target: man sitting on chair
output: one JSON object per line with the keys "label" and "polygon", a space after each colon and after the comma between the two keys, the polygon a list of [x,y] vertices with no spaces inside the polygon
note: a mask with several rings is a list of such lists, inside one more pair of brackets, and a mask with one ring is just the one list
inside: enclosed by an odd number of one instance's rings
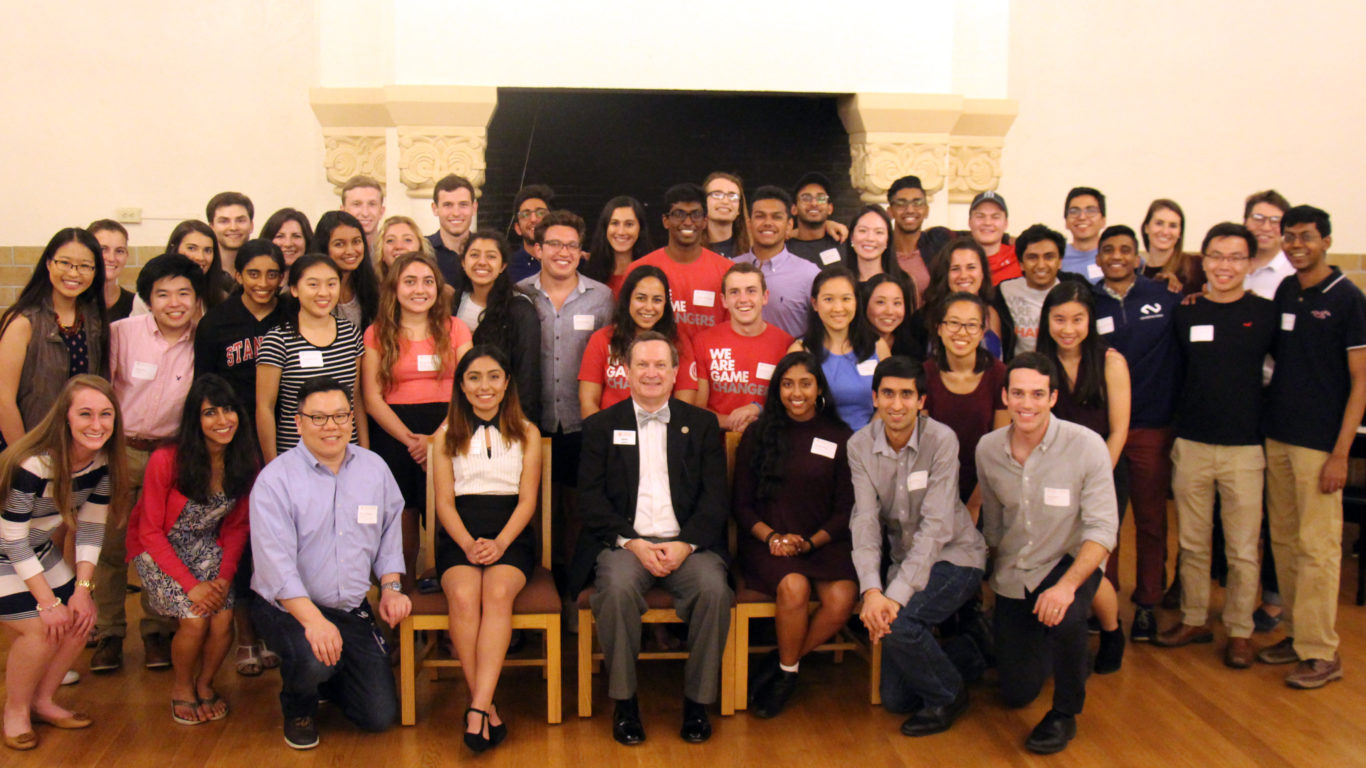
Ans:
{"label": "man sitting on chair", "polygon": [[675,612],[687,623],[689,656],[686,663],[682,739],[695,743],[706,741],[712,733],[705,706],[718,700],[720,670],[733,595],[728,584],[724,552],[728,502],[724,447],[716,417],[706,411],[670,398],[677,372],[678,353],[665,336],[655,332],[643,332],[627,347],[629,399],[593,415],[584,422],[579,482],[583,530],[571,570],[571,586],[577,591],[592,582],[596,589],[591,604],[605,656],[610,696],[616,701],[612,736],[622,744],[633,745],[645,741],[636,696],[636,663],[641,643],[641,619],[647,608],[644,594],[658,582],[673,595]]}

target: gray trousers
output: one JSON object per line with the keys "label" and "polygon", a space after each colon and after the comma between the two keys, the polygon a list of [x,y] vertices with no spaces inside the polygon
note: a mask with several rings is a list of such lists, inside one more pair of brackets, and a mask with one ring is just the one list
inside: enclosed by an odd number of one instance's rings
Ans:
{"label": "gray trousers", "polygon": [[642,616],[648,608],[643,594],[658,582],[673,596],[675,610],[688,626],[688,658],[685,665],[685,696],[698,703],[709,704],[716,702],[719,695],[719,677],[734,595],[728,584],[724,561],[715,552],[700,550],[690,555],[676,571],[659,580],[650,574],[632,552],[622,549],[605,549],[597,556],[595,590],[591,603],[607,665],[609,697],[616,700],[629,699],[637,693],[636,663],[641,644]]}

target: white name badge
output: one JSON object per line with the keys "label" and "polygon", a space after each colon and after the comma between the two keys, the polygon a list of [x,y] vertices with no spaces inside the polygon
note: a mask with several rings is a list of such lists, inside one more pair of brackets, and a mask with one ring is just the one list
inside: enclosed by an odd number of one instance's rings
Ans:
{"label": "white name badge", "polygon": [[1070,489],[1064,488],[1046,488],[1044,490],[1044,504],[1050,506],[1070,506]]}
{"label": "white name badge", "polygon": [[1214,339],[1214,325],[1198,325],[1190,327],[1190,342],[1212,342]]}
{"label": "white name badge", "polygon": [[924,490],[928,484],[928,471],[922,470],[911,472],[907,479],[907,487],[908,491]]}
{"label": "white name badge", "polygon": [[372,525],[378,523],[378,507],[375,505],[358,505],[358,524]]}
{"label": "white name badge", "polygon": [[837,449],[836,443],[820,438],[813,438],[811,449],[811,453],[833,459],[835,456]]}
{"label": "white name badge", "polygon": [[636,445],[636,432],[632,430],[614,430],[613,435],[613,443],[616,445]]}
{"label": "white name badge", "polygon": [[1113,317],[1099,317],[1096,322],[1098,334],[1109,334],[1113,332],[1115,327]]}
{"label": "white name badge", "polygon": [[573,316],[573,328],[577,331],[590,331],[594,330],[596,316],[589,314],[577,314]]}
{"label": "white name badge", "polygon": [[1281,317],[1281,329],[1285,331],[1294,331],[1296,316],[1292,313],[1283,313]]}
{"label": "white name badge", "polygon": [[1087,266],[1087,273],[1089,278],[1095,280],[1103,278],[1104,274],[1102,268],[1095,264],[1091,264]]}
{"label": "white name badge", "polygon": [[840,256],[839,251],[835,248],[829,248],[819,253],[819,259],[823,265],[829,265],[840,261]]}
{"label": "white name badge", "polygon": [[305,368],[320,368],[324,366],[324,361],[322,352],[318,350],[305,350],[298,353],[300,367]]}
{"label": "white name badge", "polygon": [[775,368],[774,364],[761,362],[757,363],[755,371],[757,379],[766,381],[770,380]]}
{"label": "white name badge", "polygon": [[439,359],[436,355],[421,354],[417,356],[417,370],[421,372],[430,372],[437,371]]}
{"label": "white name badge", "polygon": [[876,359],[869,359],[857,364],[857,371],[860,376],[873,376],[878,362]]}
{"label": "white name badge", "polygon": [[158,368],[158,364],[143,362],[134,362],[131,374],[133,379],[144,380],[153,380],[157,374]]}
{"label": "white name badge", "polygon": [[715,304],[715,292],[704,290],[694,290],[693,295],[693,305],[700,307],[713,307]]}

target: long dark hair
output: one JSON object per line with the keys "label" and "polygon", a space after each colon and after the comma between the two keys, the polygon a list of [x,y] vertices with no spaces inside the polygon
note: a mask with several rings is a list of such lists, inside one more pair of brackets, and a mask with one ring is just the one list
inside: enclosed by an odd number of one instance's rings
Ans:
{"label": "long dark hair", "polygon": [[825,345],[826,334],[824,325],[815,308],[815,300],[824,284],[832,279],[846,279],[855,292],[855,315],[850,324],[848,331],[849,342],[858,360],[866,360],[876,352],[877,334],[868,322],[863,303],[859,298],[858,283],[854,272],[842,264],[833,264],[821,270],[813,281],[810,294],[811,301],[808,310],[807,332],[802,339],[804,347],[820,361],[824,361],[828,355]]}
{"label": "long dark hair", "polygon": [[[517,335],[516,319],[512,310],[512,302],[525,294],[513,285],[510,275],[511,249],[508,240],[495,230],[481,229],[470,236],[467,241],[466,250],[477,240],[488,240],[494,242],[499,251],[503,267],[491,286],[477,327],[472,335],[472,342],[477,345],[489,344],[504,350],[513,350],[517,345],[515,340]],[[456,313],[463,299],[463,289],[470,285],[463,264],[464,258],[462,254],[458,270],[457,290],[454,299]]]}
{"label": "long dark hair", "polygon": [[230,384],[216,373],[196,377],[183,403],[180,427],[176,440],[176,462],[177,490],[189,499],[202,504],[209,502],[211,465],[200,413],[205,404],[234,411],[239,417],[238,427],[230,443],[225,447],[222,483],[223,493],[235,501],[250,492],[257,470],[255,440],[250,418]]}
{"label": "long dark hair", "polygon": [[[989,319],[988,305],[980,296],[965,292],[955,292],[946,297],[935,309],[931,323],[932,333],[931,337],[933,354],[941,372],[948,372],[950,364],[948,358],[946,348],[938,334],[938,330],[950,306],[960,302],[970,303],[978,309],[985,330]],[[993,361],[995,357],[979,343],[975,351],[974,373],[982,373]]]}
{"label": "long dark hair", "polygon": [[815,377],[819,391],[814,419],[824,419],[836,424],[844,425],[837,413],[833,398],[828,396],[829,388],[820,365],[815,356],[808,351],[795,351],[785,355],[777,364],[771,377],[764,407],[757,421],[750,429],[756,430],[758,444],[756,448],[757,460],[750,466],[757,484],[756,497],[760,502],[775,499],[779,488],[783,485],[786,460],[786,433],[793,423],[781,401],[781,379],[793,367],[802,366]]}
{"label": "long dark hair", "polygon": [[479,344],[470,349],[462,358],[455,371],[455,383],[445,423],[446,427],[445,446],[448,456],[453,457],[467,452],[474,430],[474,415],[472,406],[463,391],[461,384],[463,377],[474,361],[486,357],[495,361],[505,373],[507,384],[503,398],[499,406],[498,429],[505,441],[521,443],[524,448],[528,437],[526,427],[528,423],[522,410],[508,356],[501,348],[486,344]]}
{"label": "long dark hair", "polygon": [[[1040,315],[1040,330],[1037,343],[1037,351],[1050,359],[1058,369],[1061,386],[1066,386],[1078,404],[1085,407],[1100,407],[1108,401],[1105,376],[1105,359],[1108,346],[1097,331],[1094,299],[1090,285],[1075,281],[1062,281],[1045,296]],[[1080,347],[1081,356],[1076,381],[1067,381],[1066,371],[1058,355],[1058,345],[1050,333],[1048,320],[1051,309],[1067,302],[1078,302],[1084,306],[1088,315],[1088,332]]]}
{"label": "long dark hair", "polygon": [[667,276],[661,269],[652,265],[644,265],[633,268],[627,275],[617,300],[612,319],[613,330],[609,342],[609,358],[625,359],[627,348],[638,332],[637,326],[629,311],[631,296],[644,278],[653,277],[660,281],[663,287],[665,296],[664,308],[660,318],[651,329],[665,336],[676,345],[678,339],[677,328],[670,298],[670,288]]}
{"label": "long dark hair", "polygon": [[632,261],[636,260],[653,250],[649,236],[644,205],[634,197],[623,195],[611,198],[605,205],[596,222],[587,259],[580,260],[579,269],[581,274],[605,284],[613,275],[615,267],[615,255],[607,236],[607,230],[613,212],[620,208],[631,208],[639,224],[639,234],[632,248]]}
{"label": "long dark hair", "polygon": [[[298,258],[290,267],[288,273],[288,287],[293,288],[299,283],[305,271],[314,266],[321,264],[325,265],[335,273],[340,280],[342,276],[341,270],[330,257],[322,253],[306,253]],[[292,292],[286,292],[282,299],[286,304],[281,323],[283,330],[298,336],[300,327],[299,316],[301,309],[301,304]]]}
{"label": "long dark hair", "polygon": [[354,227],[361,235],[363,254],[362,262],[352,272],[338,269],[344,286],[350,279],[352,288],[361,308],[361,331],[370,326],[378,310],[380,288],[378,278],[371,256],[369,242],[359,221],[350,213],[343,211],[328,211],[319,218],[310,249],[314,253],[329,254],[329,243],[334,230],[341,226]]}
{"label": "long dark hair", "polygon": [[217,236],[210,226],[201,221],[191,219],[182,221],[173,229],[168,238],[165,253],[179,253],[179,248],[184,237],[192,232],[207,236],[212,242],[212,256],[210,265],[206,273],[205,289],[201,296],[207,309],[214,307],[225,299],[235,281],[224,269],[221,260],[221,252]]}
{"label": "long dark hair", "polygon": [[989,261],[983,248],[970,237],[961,235],[950,240],[942,247],[930,267],[930,283],[923,296],[924,318],[927,331],[933,337],[944,303],[949,295],[959,292],[949,284],[949,275],[953,253],[960,250],[972,251],[977,256],[982,275],[982,279],[977,294],[989,308],[994,300],[994,287],[992,283]]}
{"label": "long dark hair", "polygon": [[881,205],[864,205],[849,221],[848,227],[850,235],[844,246],[842,262],[855,276],[855,286],[858,287],[858,257],[854,250],[852,235],[859,220],[865,215],[871,213],[882,219],[887,228],[887,242],[880,260],[882,273],[903,277],[910,282],[910,278],[906,276],[897,259],[894,242],[894,232],[892,220]]}
{"label": "long dark hair", "polygon": [[[45,300],[50,302],[54,288],[48,266],[58,250],[69,243],[79,243],[93,254],[95,270],[90,286],[77,296],[75,303],[78,317],[87,312],[93,315],[102,327],[107,327],[107,315],[102,293],[105,282],[105,267],[98,240],[86,230],[78,227],[69,227],[58,231],[49,241],[28,280],[13,304],[0,315],[0,337],[7,330],[11,322],[25,312],[33,308],[42,306]],[[104,360],[91,360],[89,370],[93,372],[104,371]],[[43,343],[36,338],[32,343]],[[109,348],[106,340],[104,349]]]}
{"label": "long dark hair", "polygon": [[273,242],[274,238],[286,222],[293,221],[299,224],[304,241],[311,247],[314,233],[306,214],[294,208],[286,207],[275,212],[267,219],[260,232],[260,238]]}
{"label": "long dark hair", "polygon": [[[905,312],[902,322],[892,332],[892,342],[890,346],[895,349],[913,349],[917,346],[911,318],[917,308],[913,283],[907,275],[899,276],[887,273],[882,273],[872,277],[864,284],[861,299],[864,309],[864,316],[868,317],[868,305],[876,288],[885,283],[895,285],[902,295]],[[876,328],[873,328],[875,334],[880,335]]]}

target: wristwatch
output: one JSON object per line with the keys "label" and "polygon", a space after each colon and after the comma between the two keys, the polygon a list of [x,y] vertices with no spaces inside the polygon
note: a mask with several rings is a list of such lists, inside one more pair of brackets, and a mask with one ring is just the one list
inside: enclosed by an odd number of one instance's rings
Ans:
{"label": "wristwatch", "polygon": [[74,582],[76,586],[85,588],[93,593],[94,583],[92,579],[78,579]]}
{"label": "wristwatch", "polygon": [[393,581],[381,585],[381,588],[401,594],[403,591],[400,581]]}

